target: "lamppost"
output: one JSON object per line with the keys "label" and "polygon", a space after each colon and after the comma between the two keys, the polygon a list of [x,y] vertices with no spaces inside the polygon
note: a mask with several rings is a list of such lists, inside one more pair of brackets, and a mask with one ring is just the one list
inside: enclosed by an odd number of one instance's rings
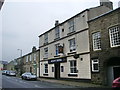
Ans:
{"label": "lamppost", "polygon": [[21,70],[23,70],[22,67],[23,69],[22,64],[23,66],[22,59],[22,49],[18,49],[16,50],[20,51],[20,60],[19,69],[20,73],[19,71],[20,75],[21,75],[23,71]]}
{"label": "lamppost", "polygon": [[22,57],[22,49],[18,49],[16,50],[20,51],[20,57]]}

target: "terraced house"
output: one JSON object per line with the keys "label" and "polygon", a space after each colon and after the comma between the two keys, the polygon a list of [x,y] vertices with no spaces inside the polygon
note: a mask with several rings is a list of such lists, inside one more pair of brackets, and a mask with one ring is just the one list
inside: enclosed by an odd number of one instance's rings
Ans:
{"label": "terraced house", "polygon": [[92,75],[92,81],[95,83],[103,84],[106,85],[106,84],[111,86],[112,85],[112,81],[120,76],[120,7],[116,9],[100,16],[100,17],[95,18],[89,21],[89,25],[90,39],[90,45],[91,59],[91,63],[92,69],[91,67]]}
{"label": "terraced house", "polygon": [[40,56],[39,52],[39,48],[37,51],[36,47],[33,47],[32,50],[33,51],[27,54],[22,57],[23,65],[23,71],[22,69],[23,73],[26,72],[30,72],[37,75],[38,78],[39,76],[39,57],[40,59],[39,54]]}
{"label": "terraced house", "polygon": [[76,15],[68,19],[61,23],[59,23],[58,19],[55,23],[55,27],[52,28],[46,32],[40,35],[39,38],[40,57],[40,77],[50,78],[63,79],[68,79],[87,80],[87,81],[91,80],[91,74],[90,53],[89,34],[89,26],[87,21],[88,21],[105,13],[112,10],[113,9],[112,2],[111,2],[107,0],[107,2],[102,2],[102,0],[101,0],[100,4],[101,5],[96,7],[84,10]]}

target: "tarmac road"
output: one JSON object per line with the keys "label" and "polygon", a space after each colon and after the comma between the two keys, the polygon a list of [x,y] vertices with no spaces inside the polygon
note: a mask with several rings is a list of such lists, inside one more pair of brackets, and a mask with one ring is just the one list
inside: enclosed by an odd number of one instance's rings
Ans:
{"label": "tarmac road", "polygon": [[52,83],[48,82],[36,81],[22,80],[21,78],[8,76],[2,75],[2,86],[3,90],[5,88],[19,88],[17,89],[22,88],[74,88],[76,87],[64,85]]}

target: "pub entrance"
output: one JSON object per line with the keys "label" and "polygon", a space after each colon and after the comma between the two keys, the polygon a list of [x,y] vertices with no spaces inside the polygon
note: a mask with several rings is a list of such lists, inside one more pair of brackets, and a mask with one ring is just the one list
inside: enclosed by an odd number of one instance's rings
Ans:
{"label": "pub entrance", "polygon": [[55,66],[55,70],[54,75],[55,73],[54,77],[55,75],[55,79],[59,79],[60,77],[60,63],[56,63],[54,64]]}

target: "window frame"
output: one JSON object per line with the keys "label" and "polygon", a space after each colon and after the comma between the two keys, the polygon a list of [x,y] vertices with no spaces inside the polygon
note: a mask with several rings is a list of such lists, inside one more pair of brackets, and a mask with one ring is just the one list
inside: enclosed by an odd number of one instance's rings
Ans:
{"label": "window frame", "polygon": [[97,32],[92,33],[92,37],[93,47],[93,51],[101,50],[101,32],[99,31]]}
{"label": "window frame", "polygon": [[[75,51],[76,51],[76,42],[75,38],[73,38],[69,40],[69,46],[70,52]],[[72,50],[72,48],[73,48],[73,49]]]}
{"label": "window frame", "polygon": [[27,59],[29,59],[27,55],[26,58],[26,62],[30,61]]}
{"label": "window frame", "polygon": [[[47,47],[45,48],[44,49],[44,58],[48,58],[48,47]],[[47,51],[47,52],[46,53],[46,51]]]}
{"label": "window frame", "polygon": [[[70,74],[77,74],[77,61],[75,60],[71,60],[70,63]],[[72,64],[74,65],[71,65]],[[76,64],[76,65],[75,66],[75,64]]]}
{"label": "window frame", "polygon": [[75,31],[75,23],[73,18],[72,20],[68,21],[69,27],[68,26],[69,32],[70,33],[71,33]]}
{"label": "window frame", "polygon": [[[99,59],[92,59],[92,72],[99,72],[100,71],[99,66]],[[95,70],[94,65],[97,64],[98,65],[97,69],[98,67],[98,70]]]}
{"label": "window frame", "polygon": [[48,33],[44,34],[44,44],[47,44],[48,42]]}
{"label": "window frame", "polygon": [[55,39],[59,39],[60,37],[60,31],[59,27],[56,27],[55,30]]}
{"label": "window frame", "polygon": [[64,66],[61,66],[61,72],[64,72]]}
{"label": "window frame", "polygon": [[59,45],[61,44],[57,43],[59,44],[55,44],[55,55],[58,56],[59,52]]}
{"label": "window frame", "polygon": [[[110,44],[111,47],[116,47],[120,46],[120,44],[114,45],[116,44],[116,41],[118,41],[120,43],[120,28],[117,24],[116,26],[113,26],[108,29],[109,31]],[[114,31],[110,31],[114,29],[115,30],[117,30],[117,32]],[[118,35],[115,34],[117,33]],[[117,36],[116,38],[114,37]],[[115,40],[116,39],[117,37],[117,40]],[[117,28],[118,29],[116,29],[116,28]],[[112,32],[114,33],[111,33]],[[113,34],[114,34],[114,35],[113,36]]]}
{"label": "window frame", "polygon": [[44,73],[47,74],[48,74],[48,64],[44,64]]}

